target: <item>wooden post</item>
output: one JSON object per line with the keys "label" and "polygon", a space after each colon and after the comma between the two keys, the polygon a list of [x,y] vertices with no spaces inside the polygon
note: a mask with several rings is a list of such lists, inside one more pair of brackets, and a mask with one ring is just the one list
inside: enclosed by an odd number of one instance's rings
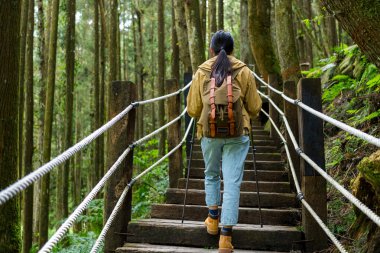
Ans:
{"label": "wooden post", "polygon": [[[280,127],[279,120],[279,114],[277,110],[269,103],[269,114],[270,116],[278,127]],[[278,79],[277,75],[273,74],[270,74],[268,79],[269,84],[276,89],[280,88],[279,87]],[[278,134],[276,130],[272,124],[271,123],[270,136],[275,142],[277,146],[280,142],[280,139]],[[277,106],[280,102],[281,101],[279,97],[276,93],[272,91],[268,88],[268,94],[269,96]]]}
{"label": "wooden post", "polygon": [[[192,139],[192,132],[191,130],[187,137],[186,142],[186,154],[187,158],[189,158],[190,148],[190,143]],[[192,82],[192,73],[184,73],[184,86],[186,86],[191,80]],[[191,118],[187,113],[185,116],[185,129],[187,129],[190,122]],[[187,105],[187,98],[189,91],[189,89],[188,88],[185,92],[184,90],[184,100],[185,108]]]}
{"label": "wooden post", "polygon": [[[128,114],[111,128],[108,133],[107,144],[107,171],[133,141],[134,137],[136,110],[132,109]],[[108,181],[105,188],[104,207],[104,224],[111,213],[124,189],[132,177],[133,155],[133,149]],[[105,238],[105,253],[114,252],[116,248],[122,246],[126,240],[127,226],[131,218],[131,200],[132,192],[131,189],[115,221],[109,230]],[[113,81],[111,85],[109,97],[109,119],[111,119],[123,110],[132,102],[136,100],[136,86],[132,82],[126,81]]]}
{"label": "wooden post", "polygon": [[[322,168],[325,168],[324,139],[323,130],[323,122],[324,121],[298,107],[300,149]],[[300,164],[302,182],[301,186],[306,200],[326,225],[327,217],[327,196],[326,183],[325,179],[321,176],[307,163],[302,158]],[[306,239],[311,242],[307,244],[307,252],[319,251],[327,248],[327,236],[304,207],[302,209],[302,222]],[[320,79],[301,79],[298,85],[298,98],[305,104],[318,111],[322,111],[321,92],[321,84]]]}
{"label": "wooden post", "polygon": [[[182,150],[182,146],[169,157],[169,182],[170,188],[177,188],[179,178],[183,177]],[[171,150],[180,143],[181,139],[181,119],[168,128],[168,149]],[[174,118],[178,117],[181,112],[180,100],[180,96],[179,95],[169,98],[167,102],[168,113],[168,117],[169,121],[173,120]],[[179,85],[176,79],[170,79],[166,81],[166,87],[169,93],[175,92],[179,89]]]}
{"label": "wooden post", "polygon": [[[289,123],[291,129],[296,139],[297,143],[299,143],[298,120],[297,107],[283,99],[284,109],[284,113]],[[293,163],[296,174],[297,179],[299,183],[301,182],[300,177],[301,179],[300,172],[300,159],[297,153],[294,148],[294,147],[287,130],[286,133],[286,140],[288,144],[291,158]],[[297,89],[296,85],[294,81],[286,81],[283,86],[283,90],[285,95],[296,100],[297,96]],[[290,183],[294,191],[295,189],[294,182],[292,177],[289,173]]]}

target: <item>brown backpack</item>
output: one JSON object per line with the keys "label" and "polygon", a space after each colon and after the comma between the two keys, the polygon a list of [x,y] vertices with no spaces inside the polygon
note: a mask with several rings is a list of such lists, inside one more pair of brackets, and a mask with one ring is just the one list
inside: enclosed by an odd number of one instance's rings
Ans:
{"label": "brown backpack", "polygon": [[203,100],[203,112],[201,116],[200,122],[203,126],[203,133],[205,137],[214,138],[231,138],[243,135],[243,117],[242,113],[243,109],[243,104],[241,98],[241,88],[233,82],[233,81],[239,72],[239,70],[235,70],[233,74],[228,76],[220,87],[216,86],[215,78],[211,78],[203,87],[202,102]]}

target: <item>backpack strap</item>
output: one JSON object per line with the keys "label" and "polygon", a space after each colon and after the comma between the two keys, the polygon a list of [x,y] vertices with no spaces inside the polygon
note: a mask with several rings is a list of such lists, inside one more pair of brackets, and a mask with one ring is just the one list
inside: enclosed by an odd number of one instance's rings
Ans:
{"label": "backpack strap", "polygon": [[230,127],[230,134],[232,137],[235,133],[235,121],[233,111],[233,99],[232,82],[232,78],[229,74],[229,76],[227,76],[227,90],[228,108],[228,120]]}
{"label": "backpack strap", "polygon": [[209,118],[210,134],[211,137],[215,137],[216,133],[216,119],[215,121],[216,116],[216,112],[215,97],[215,90],[216,88],[215,81],[216,83],[215,78],[211,78],[210,91],[210,104],[211,110]]}

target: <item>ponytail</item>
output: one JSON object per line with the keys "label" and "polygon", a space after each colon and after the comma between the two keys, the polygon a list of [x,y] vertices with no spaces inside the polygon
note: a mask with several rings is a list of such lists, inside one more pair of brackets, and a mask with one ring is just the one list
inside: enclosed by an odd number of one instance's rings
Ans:
{"label": "ponytail", "polygon": [[228,55],[232,53],[234,45],[233,39],[230,33],[220,30],[214,34],[211,40],[211,44],[210,46],[218,56],[211,68],[211,77],[214,77],[216,80],[216,84],[218,87],[222,85],[223,82],[227,76],[232,74],[232,67],[231,63],[228,58]]}

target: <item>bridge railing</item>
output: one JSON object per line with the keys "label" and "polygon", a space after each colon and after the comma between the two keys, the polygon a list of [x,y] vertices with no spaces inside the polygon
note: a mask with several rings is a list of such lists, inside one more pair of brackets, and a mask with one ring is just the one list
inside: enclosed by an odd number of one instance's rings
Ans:
{"label": "bridge railing", "polygon": [[[138,106],[147,104],[170,98],[179,95],[189,88],[191,84],[191,82],[184,87],[166,95],[142,101],[135,101],[131,103],[124,109],[114,117],[101,127],[50,161],[6,188],[0,191],[0,205],[2,205],[45,175],[59,165],[66,161],[76,153],[83,149],[98,137],[124,118],[129,113]],[[135,147],[143,143],[182,119],[186,113],[186,107],[177,117],[150,133],[136,141],[132,142],[120,155],[96,185],[85,198],[58,229],[48,241],[39,251],[42,253],[51,252],[52,250],[64,236],[70,228],[104,186],[113,176],[122,163]],[[100,235],[93,247],[91,252],[97,252],[105,238],[106,233],[108,232],[115,218],[124,202],[128,192],[134,183],[142,177],[151,171],[159,164],[179,149],[186,141],[186,139],[193,124],[193,120],[191,120],[182,140],[165,155],[151,166],[129,181],[123,191],[119,198],[102,230]]]}
{"label": "bridge railing", "polygon": [[[325,170],[310,158],[301,148],[297,141],[297,137],[295,136],[288,120],[285,114],[271,98],[260,91],[258,91],[259,95],[267,100],[271,105],[273,109],[277,111],[285,126],[286,132],[294,149],[301,158],[308,164],[353,204],[359,209],[376,224],[380,227],[380,217],[376,214],[329,175],[327,174]],[[293,181],[297,194],[297,198],[302,204],[322,230],[331,240],[340,252],[347,252],[339,241],[335,236],[328,228],[324,222],[324,218],[319,217],[324,214],[322,213],[318,214],[306,200],[305,195],[301,188],[297,172],[294,166],[292,157],[288,142],[281,132],[277,124],[266,111],[261,110],[263,114],[267,116],[278,135],[284,145]],[[252,72],[256,79],[266,86],[272,91],[279,95],[287,102],[295,105],[318,118],[326,121],[340,128],[345,131],[354,135],[376,146],[380,147],[380,139],[367,134],[344,123],[330,117],[309,106],[297,99],[293,99],[285,95],[284,92],[278,90],[273,87],[260,78],[256,73]],[[312,238],[314,241],[322,238]],[[307,240],[309,235],[305,232]],[[316,189],[319,190],[323,192],[323,189]],[[312,143],[308,143],[309,145],[313,145]],[[314,185],[308,187],[316,187]],[[312,202],[316,202],[314,198]],[[299,138],[302,138],[301,133]],[[305,217],[303,214],[303,220]],[[318,94],[313,95],[318,96]]]}

